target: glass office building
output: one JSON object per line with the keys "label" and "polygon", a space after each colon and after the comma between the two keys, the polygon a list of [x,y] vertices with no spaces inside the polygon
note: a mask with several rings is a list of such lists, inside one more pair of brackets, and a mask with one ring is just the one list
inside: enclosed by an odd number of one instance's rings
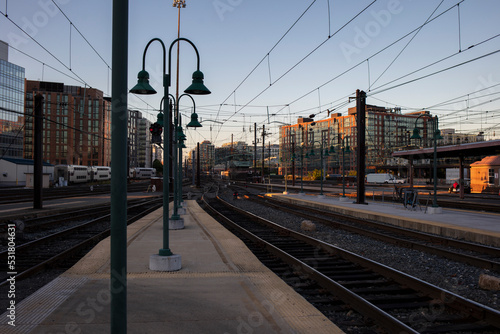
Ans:
{"label": "glass office building", "polygon": [[0,40],[0,157],[19,158],[23,158],[23,141],[24,133],[23,129],[24,121],[24,100],[25,90],[24,86],[25,74],[25,69],[17,65],[8,62],[8,45]]}

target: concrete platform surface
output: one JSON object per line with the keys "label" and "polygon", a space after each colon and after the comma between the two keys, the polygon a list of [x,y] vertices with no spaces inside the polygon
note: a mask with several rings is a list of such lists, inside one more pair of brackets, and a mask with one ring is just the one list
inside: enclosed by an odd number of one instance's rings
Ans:
{"label": "concrete platform surface", "polygon": [[385,202],[378,202],[367,200],[365,204],[355,204],[352,199],[343,202],[341,197],[333,197],[327,196],[323,198],[313,195],[308,195],[272,193],[266,195],[285,202],[304,203],[312,207],[377,221],[426,232],[465,240],[493,246],[500,247],[500,214],[475,211],[443,208],[442,213],[436,214],[425,213],[425,207],[409,210],[399,203]]}
{"label": "concrete platform surface", "polygon": [[[185,229],[170,231],[170,247],[173,253],[182,255],[182,270],[174,272],[159,272],[149,270],[149,259],[152,254],[156,254],[162,245],[162,209],[158,210],[128,227],[127,301],[128,333],[313,333],[343,333],[336,326],[255,258],[245,245],[203,211],[195,201],[188,201],[187,215],[183,216],[185,223]],[[16,327],[7,326],[6,314],[2,315],[0,322],[0,333],[90,333],[97,334],[110,332],[110,264],[109,260],[110,238],[104,240],[68,271],[16,306]]]}

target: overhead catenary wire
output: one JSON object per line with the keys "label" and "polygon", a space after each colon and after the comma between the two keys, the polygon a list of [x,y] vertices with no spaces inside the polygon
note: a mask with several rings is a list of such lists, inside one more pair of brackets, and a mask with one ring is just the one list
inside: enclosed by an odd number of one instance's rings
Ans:
{"label": "overhead catenary wire", "polygon": [[[336,35],[359,16],[375,3],[378,0],[374,0],[353,17],[349,20],[330,36],[329,36],[312,50],[287,70],[273,82],[240,108],[235,114],[239,112],[269,89],[271,87],[287,75],[294,69],[318,50],[330,40],[330,38]],[[288,33],[298,21],[306,13],[304,12],[294,24],[287,32]],[[261,61],[244,80],[246,80],[257,67],[261,64],[263,60]],[[283,39],[285,35],[284,35],[273,48]],[[310,8],[315,1],[308,7],[306,11]],[[233,92],[232,94],[239,88],[240,84]],[[266,55],[263,59],[268,55]],[[223,103],[228,99],[226,99]]]}
{"label": "overhead catenary wire", "polygon": [[[434,14],[442,4],[445,0],[441,0],[441,1],[434,10],[428,17],[425,21],[423,25],[418,28],[414,34],[410,39],[404,46],[391,62],[382,72],[372,84],[375,84],[389,69],[396,61],[407,48],[419,33],[425,25],[432,17]],[[369,91],[370,91],[371,85],[369,85],[368,90]]]}
{"label": "overhead catenary wire", "polygon": [[90,87],[93,87],[90,85],[81,77],[78,74],[71,70],[72,69],[51,52],[37,40],[29,34],[20,26],[18,24],[8,17],[4,13],[0,11],[0,14],[4,15],[10,22],[20,30],[33,41],[46,52],[59,63],[65,68],[75,75],[80,81],[81,82]]}
{"label": "overhead catenary wire", "polygon": [[[290,105],[297,102],[302,99],[311,94],[319,88],[321,88],[329,84],[363,64],[367,59],[371,59],[377,56],[391,47],[420,29],[424,26],[443,16],[445,14],[453,9],[457,4],[455,4],[434,17],[428,20],[423,24],[417,27],[401,37],[395,41],[384,47],[367,58],[352,66],[348,69],[335,76],[321,85],[309,91],[293,101],[285,104]],[[368,5],[361,11],[357,15],[352,18],[335,32],[332,36],[336,34],[340,31],[357,17],[371,6],[376,1],[374,1]],[[270,88],[270,86],[268,86],[255,97],[246,104],[242,106],[239,110],[240,111]],[[274,82],[276,82],[287,74],[308,56],[306,56],[293,66]],[[470,47],[469,48],[491,40],[491,38],[478,44],[476,44]],[[307,55],[310,55],[319,48],[317,47]],[[462,0],[457,3],[463,3],[466,0]],[[280,113],[284,108],[277,112]],[[326,42],[324,41],[320,46]]]}

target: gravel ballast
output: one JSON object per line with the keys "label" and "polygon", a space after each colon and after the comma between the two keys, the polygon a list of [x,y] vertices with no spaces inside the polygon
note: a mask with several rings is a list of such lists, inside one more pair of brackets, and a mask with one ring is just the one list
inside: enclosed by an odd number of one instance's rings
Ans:
{"label": "gravel ballast", "polygon": [[319,223],[316,224],[316,231],[310,232],[301,231],[301,224],[304,219],[300,217],[268,207],[240,197],[236,200],[233,199],[233,193],[231,189],[225,188],[220,191],[219,196],[223,199],[234,205],[292,230],[300,232],[338,247],[366,257],[374,261],[381,263],[412,276],[417,277],[427,282],[471,300],[500,311],[499,296],[499,291],[482,290],[478,284],[480,275],[485,274],[500,277],[500,274],[419,251],[391,245],[374,239],[338,229],[334,229]]}

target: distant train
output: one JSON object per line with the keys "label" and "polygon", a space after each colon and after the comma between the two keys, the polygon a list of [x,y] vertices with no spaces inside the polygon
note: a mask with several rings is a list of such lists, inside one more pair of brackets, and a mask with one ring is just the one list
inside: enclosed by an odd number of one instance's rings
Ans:
{"label": "distant train", "polygon": [[131,168],[129,171],[129,178],[134,179],[149,179],[156,176],[156,170],[157,169],[153,168],[135,167],[137,168]]}
{"label": "distant train", "polygon": [[[69,184],[85,183],[89,182],[106,181],[111,180],[111,167],[103,166],[92,166],[70,165],[56,165],[54,168],[54,181],[58,183],[61,178]],[[152,168],[144,168],[138,167],[136,168],[130,168],[128,177],[131,179],[149,179],[156,176],[156,169]]]}
{"label": "distant train", "polygon": [[228,164],[228,169],[227,167],[229,179],[236,180],[243,180],[249,178],[251,175],[250,169],[253,163],[253,155],[245,153],[230,155],[227,160]]}
{"label": "distant train", "polygon": [[99,181],[110,180],[111,178],[111,167],[103,166],[94,166],[90,167],[91,171],[90,176],[90,181]]}
{"label": "distant train", "polygon": [[54,179],[57,183],[61,178],[69,184],[84,183],[98,181],[106,181],[111,179],[111,167],[101,166],[92,166],[92,167],[77,165],[56,165],[54,168]]}

